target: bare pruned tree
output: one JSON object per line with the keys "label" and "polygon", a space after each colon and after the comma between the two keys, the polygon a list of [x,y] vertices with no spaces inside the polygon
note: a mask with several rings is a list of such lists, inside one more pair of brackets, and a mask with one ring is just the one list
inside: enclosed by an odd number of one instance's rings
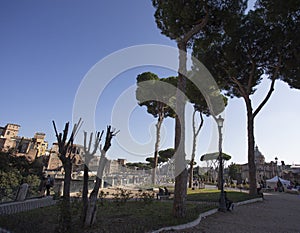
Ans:
{"label": "bare pruned tree", "polygon": [[87,147],[87,132],[84,132],[84,153],[83,157],[84,161],[84,168],[83,187],[82,198],[83,206],[83,210],[82,219],[85,220],[85,215],[87,210],[88,204],[88,183],[89,177],[88,173],[89,171],[89,167],[88,167],[90,162],[93,158],[96,153],[98,148],[99,148],[100,142],[104,132],[103,130],[100,134],[100,132],[96,132],[95,138],[94,141],[93,150],[91,150],[93,138],[93,133],[90,133],[89,141]]}
{"label": "bare pruned tree", "polygon": [[90,226],[94,224],[96,218],[97,208],[96,203],[103,176],[104,167],[105,167],[107,161],[106,154],[109,149],[111,146],[111,142],[113,137],[116,136],[119,131],[115,131],[117,130],[111,128],[111,126],[107,126],[107,130],[106,135],[104,147],[100,146],[100,150],[101,154],[98,167],[96,180],[94,186],[94,187],[90,195],[88,204],[85,216],[84,222],[85,226]]}
{"label": "bare pruned tree", "polygon": [[78,123],[74,125],[73,129],[68,140],[69,126],[69,122],[66,123],[64,129],[62,133],[58,133],[55,121],[52,121],[55,132],[56,137],[58,146],[59,158],[62,162],[65,174],[64,175],[63,199],[62,205],[61,206],[61,210],[59,222],[59,227],[58,232],[71,232],[71,222],[70,199],[70,186],[71,180],[72,162],[76,153],[72,153],[74,140],[77,133],[82,124],[82,120],[79,119]]}

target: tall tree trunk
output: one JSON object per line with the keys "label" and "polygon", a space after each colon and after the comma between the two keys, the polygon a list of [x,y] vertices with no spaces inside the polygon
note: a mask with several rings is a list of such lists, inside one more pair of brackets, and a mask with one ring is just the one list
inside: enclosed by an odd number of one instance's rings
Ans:
{"label": "tall tree trunk", "polygon": [[88,176],[89,169],[87,164],[89,164],[89,160],[84,166],[84,170],[83,185],[82,199],[83,203],[83,210],[82,219],[84,222],[85,218],[85,215],[87,211],[88,203],[88,188],[89,174]]}
{"label": "tall tree trunk", "polygon": [[173,209],[173,213],[176,218],[184,218],[186,215],[186,206],[187,186],[187,178],[188,174],[187,169],[184,169],[180,174],[175,177],[175,187],[174,198]]}
{"label": "tall tree trunk", "polygon": [[61,203],[60,204],[60,208],[59,223],[58,232],[63,233],[72,233],[72,228],[71,221],[72,223],[71,213],[70,198],[63,198]]}
{"label": "tall tree trunk", "polygon": [[193,170],[195,159],[196,148],[197,142],[197,137],[203,125],[203,119],[202,114],[203,113],[199,112],[201,121],[199,126],[196,131],[195,120],[196,109],[194,107],[192,122],[193,136],[193,140],[192,151],[190,164],[189,177],[189,188],[192,188],[193,178]]}
{"label": "tall tree trunk", "polygon": [[87,145],[87,132],[84,132],[84,148],[83,146],[84,152],[84,158],[85,162],[84,169],[83,190],[82,197],[83,206],[82,213],[81,218],[82,216],[83,226],[85,223],[86,216],[88,205],[88,188],[89,176],[88,171],[89,173],[89,169],[88,167],[99,146],[104,131],[100,132],[96,132],[95,139],[93,147],[94,147],[92,151],[91,150],[92,143],[93,139],[93,133],[90,133],[90,137]]}
{"label": "tall tree trunk", "polygon": [[69,199],[70,197],[70,187],[71,179],[72,167],[72,163],[70,158],[67,158],[65,163],[64,166],[65,173],[64,180],[64,184],[63,195],[64,199]]}
{"label": "tall tree trunk", "polygon": [[190,164],[189,177],[189,188],[192,188],[193,178],[193,170],[194,160],[196,148],[196,137],[195,126],[194,128],[195,124],[195,111],[196,111],[194,108],[193,117],[193,138],[192,151]]}
{"label": "tall tree trunk", "polygon": [[[86,226],[90,226],[94,223],[96,219],[97,207],[97,199],[100,186],[103,178],[103,174],[105,166],[107,162],[106,153],[109,149],[111,145],[111,141],[114,136],[120,131],[116,132],[115,133],[115,129],[111,130],[111,126],[107,126],[107,130],[106,135],[105,144],[102,150],[100,148],[101,154],[101,155],[98,168],[97,173],[96,181],[92,192],[90,196],[88,205],[87,210],[85,215],[84,224]],[[100,143],[101,138],[100,136],[99,141]],[[99,146],[95,146],[96,149]]]}
{"label": "tall tree trunk", "polygon": [[254,150],[255,145],[254,132],[254,120],[253,116],[252,111],[251,112],[247,112],[247,118],[248,140],[248,156],[249,176],[249,193],[250,195],[254,195],[257,193],[256,186],[257,188],[256,173],[255,157]]}
{"label": "tall tree trunk", "polygon": [[[219,160],[218,178],[218,190],[221,190],[221,197],[222,197],[220,201],[221,201],[220,203],[224,200],[222,195],[224,194],[224,183],[223,170],[223,166],[224,162],[222,148],[222,143],[223,139],[222,138],[222,133],[221,128],[222,127],[218,126],[219,143],[218,147],[219,151],[218,161]],[[224,203],[222,203],[221,206],[223,205],[224,207]]]}
{"label": "tall tree trunk", "polygon": [[192,151],[190,164],[189,175],[189,188],[192,188],[193,178],[193,170],[195,158],[196,145],[196,141],[197,137],[195,134],[195,132],[193,132],[193,140]]}
{"label": "tall tree trunk", "polygon": [[88,188],[89,174],[88,176],[89,169],[87,164],[85,164],[84,167],[83,185],[83,190],[82,195],[83,203],[87,202],[85,203],[87,203],[88,197]]}
{"label": "tall tree trunk", "polygon": [[188,187],[191,188],[192,188],[193,180],[193,171],[194,163],[194,159],[192,158],[190,162],[189,177],[189,182]]}
{"label": "tall tree trunk", "polygon": [[154,155],[154,161],[152,173],[152,184],[155,185],[156,181],[156,174],[158,163],[158,154],[160,142],[160,131],[162,123],[164,118],[163,117],[163,113],[160,113],[158,117],[158,120],[156,126],[156,139]]}
{"label": "tall tree trunk", "polygon": [[173,208],[173,215],[178,218],[183,218],[186,214],[186,204],[185,206],[187,191],[187,183],[188,173],[186,168],[185,153],[185,100],[183,94],[186,88],[186,83],[185,78],[182,74],[186,74],[186,68],[187,56],[186,51],[187,51],[185,42],[178,42],[177,44],[179,51],[179,63],[178,80],[176,98],[176,113],[177,115],[175,119],[175,181],[175,186]]}
{"label": "tall tree trunk", "polygon": [[[250,97],[251,93],[251,87],[254,73],[254,70],[250,73],[248,83],[248,87],[245,89],[241,83],[234,77],[231,77],[232,81],[237,85],[237,89],[242,97],[243,97],[246,105],[247,113],[247,122],[248,144],[248,156],[249,178],[249,191],[250,195],[255,195],[257,192],[256,188],[257,186],[256,174],[256,170],[254,150],[255,145],[254,128],[254,118],[261,110],[265,105],[270,98],[274,90],[275,81],[279,74],[279,69],[281,65],[281,57],[279,57],[279,63],[274,72],[271,81],[269,89],[265,97],[253,113],[252,105]],[[253,68],[254,66],[257,64],[253,64]]]}
{"label": "tall tree trunk", "polygon": [[71,217],[70,195],[70,189],[71,175],[72,167],[71,158],[67,157],[63,166],[65,171],[64,181],[63,194],[63,199],[60,207],[61,209],[59,218],[59,232],[65,232],[67,233],[72,232],[71,225],[72,218]]}
{"label": "tall tree trunk", "polygon": [[64,128],[63,133],[58,133],[55,122],[52,121],[56,136],[58,145],[59,153],[59,157],[62,162],[65,172],[64,180],[63,199],[61,207],[60,215],[59,220],[59,227],[58,232],[71,232],[71,220],[70,197],[70,187],[72,168],[72,163],[71,152],[73,148],[74,137],[78,131],[82,124],[81,117],[76,125],[74,125],[72,132],[68,141],[67,140],[69,129],[69,122],[66,123]]}
{"label": "tall tree trunk", "polygon": [[256,169],[255,160],[254,149],[255,145],[254,130],[254,119],[255,115],[253,113],[252,105],[250,97],[248,95],[244,95],[243,97],[245,101],[247,113],[247,119],[248,147],[248,158],[249,178],[249,193],[250,195],[254,195],[257,193],[256,188],[256,182],[257,184],[256,177]]}
{"label": "tall tree trunk", "polygon": [[107,160],[106,156],[105,158],[106,152],[102,151],[101,153],[101,157],[99,163],[99,165],[97,173],[96,181],[92,192],[91,192],[84,220],[85,226],[89,226],[93,225],[96,219],[97,207],[97,199],[103,176],[104,167],[105,167]]}

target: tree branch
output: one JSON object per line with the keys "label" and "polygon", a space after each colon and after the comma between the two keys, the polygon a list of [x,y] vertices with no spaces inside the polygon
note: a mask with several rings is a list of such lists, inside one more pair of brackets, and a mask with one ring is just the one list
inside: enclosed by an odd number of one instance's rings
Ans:
{"label": "tree branch", "polygon": [[103,129],[100,135],[100,132],[97,132],[96,136],[94,149],[92,153],[93,154],[95,154],[98,148],[102,138],[102,136],[104,132]]}
{"label": "tree branch", "polygon": [[251,90],[253,79],[254,74],[255,70],[255,61],[254,63],[253,59],[251,59],[251,69],[248,82],[247,90],[248,96],[251,92]]}
{"label": "tree branch", "polygon": [[275,82],[279,74],[279,70],[281,65],[281,56],[279,56],[279,58],[278,65],[277,65],[273,75],[272,78],[272,79],[269,90],[265,98],[264,99],[254,112],[253,114],[253,118],[255,117],[267,102],[271,96],[271,95],[274,90],[274,88]]}
{"label": "tree branch", "polygon": [[65,125],[65,127],[63,131],[63,136],[62,143],[65,144],[67,138],[69,127],[69,123],[68,121]]}
{"label": "tree branch", "polygon": [[106,138],[105,139],[105,144],[103,148],[103,152],[104,150],[105,152],[109,150],[107,149],[109,149],[111,145],[111,141],[113,137],[117,135],[118,132],[119,134],[119,131],[115,132],[114,128],[113,130],[111,130],[111,126],[109,126],[111,125],[107,126]]}
{"label": "tree branch", "polygon": [[247,98],[248,98],[248,95],[244,89],[242,85],[242,84],[237,80],[238,79],[232,76],[230,76],[230,78],[234,84],[235,84],[239,87],[237,89],[239,93],[240,93],[242,97]]}
{"label": "tree branch", "polygon": [[206,14],[204,18],[202,19],[197,21],[198,25],[197,23],[189,32],[184,35],[183,36],[178,42],[181,42],[186,44],[193,36],[197,33],[207,24],[209,16],[209,12],[208,11],[207,6],[205,6]]}
{"label": "tree branch", "polygon": [[88,132],[84,131],[84,153],[87,154],[88,154],[88,151],[86,149],[86,143],[87,133]]}
{"label": "tree branch", "polygon": [[[81,117],[78,121],[78,123],[74,124],[72,132],[70,137],[67,143],[66,148],[67,148],[71,145],[73,144],[75,137],[77,134],[82,124],[82,120]],[[66,135],[63,136],[67,137],[67,132]],[[68,125],[69,127],[69,122],[67,123]],[[64,142],[64,144],[66,140],[65,138]]]}
{"label": "tree branch", "polygon": [[200,123],[197,129],[196,130],[195,121],[195,115],[197,111],[195,107],[193,113],[192,117],[193,121],[192,119],[192,124],[193,132],[195,136],[196,137],[197,137],[199,133],[201,128],[202,128],[203,124],[203,117],[201,112],[199,110],[200,122]]}
{"label": "tree branch", "polygon": [[91,131],[90,136],[88,147],[88,152],[90,152],[92,140],[93,136],[93,131],[92,133]]}
{"label": "tree branch", "polygon": [[61,138],[58,133],[57,130],[56,125],[54,120],[52,121],[55,132],[55,133],[58,143],[61,143]]}
{"label": "tree branch", "polygon": [[204,122],[202,113],[200,112],[199,111],[200,119],[201,120],[198,128],[195,134],[197,137],[202,127]]}
{"label": "tree branch", "polygon": [[243,98],[244,98],[247,110],[247,112],[251,112],[252,114],[252,107],[251,100],[249,96],[250,92],[248,95],[244,89],[242,85],[235,77],[231,76],[230,78],[233,82],[234,83],[239,87],[237,88],[236,88]]}

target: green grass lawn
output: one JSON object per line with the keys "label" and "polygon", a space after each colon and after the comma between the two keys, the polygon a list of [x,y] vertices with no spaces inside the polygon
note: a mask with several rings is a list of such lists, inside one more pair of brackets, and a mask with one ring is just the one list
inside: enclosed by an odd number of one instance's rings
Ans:
{"label": "green grass lawn", "polygon": [[[218,202],[220,195],[220,190],[214,189],[199,189],[191,190],[193,189],[188,189],[188,193],[187,200],[190,201],[201,201],[214,202]],[[252,197],[247,193],[242,192],[238,191],[226,191],[227,193],[227,197],[234,202],[238,202],[246,200],[252,198],[256,198],[257,196]]]}
{"label": "green grass lawn", "polygon": [[[188,190],[188,201],[206,201],[197,203],[193,202],[187,202],[187,216],[183,219],[177,219],[172,216],[173,201],[153,201],[149,203],[142,201],[129,201],[124,203],[112,201],[104,201],[102,205],[99,203],[97,214],[97,223],[91,228],[87,229],[81,228],[80,220],[81,202],[75,201],[72,205],[72,225],[73,227],[72,232],[76,233],[83,232],[112,232],[116,233],[120,232],[124,233],[143,232],[148,232],[162,227],[183,224],[194,220],[198,217],[200,213],[216,207],[220,192],[217,190],[205,190]],[[59,209],[58,206],[50,206],[26,212],[5,216],[0,216],[0,226],[15,233],[54,232],[58,224]],[[240,192],[228,192],[228,197],[234,201],[246,200],[250,198],[248,194]]]}

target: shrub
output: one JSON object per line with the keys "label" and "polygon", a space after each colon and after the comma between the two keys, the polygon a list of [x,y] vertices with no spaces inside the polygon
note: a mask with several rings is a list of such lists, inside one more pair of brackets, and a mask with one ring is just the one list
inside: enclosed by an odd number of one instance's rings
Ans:
{"label": "shrub", "polygon": [[249,190],[249,184],[244,184],[243,187],[245,190]]}
{"label": "shrub", "polygon": [[149,203],[153,202],[155,195],[155,193],[153,192],[147,192],[149,191],[142,192],[142,190],[138,190],[140,191],[136,194],[136,198],[139,199],[143,200],[144,202],[148,204]]}
{"label": "shrub", "polygon": [[118,188],[116,193],[111,194],[115,197],[114,198],[115,202],[119,202],[126,203],[130,198],[134,198],[132,196],[132,192],[129,190],[124,189],[120,188]]}
{"label": "shrub", "polygon": [[107,192],[105,193],[102,189],[99,194],[99,197],[101,205],[103,205],[104,201],[106,196],[109,195],[109,192]]}

